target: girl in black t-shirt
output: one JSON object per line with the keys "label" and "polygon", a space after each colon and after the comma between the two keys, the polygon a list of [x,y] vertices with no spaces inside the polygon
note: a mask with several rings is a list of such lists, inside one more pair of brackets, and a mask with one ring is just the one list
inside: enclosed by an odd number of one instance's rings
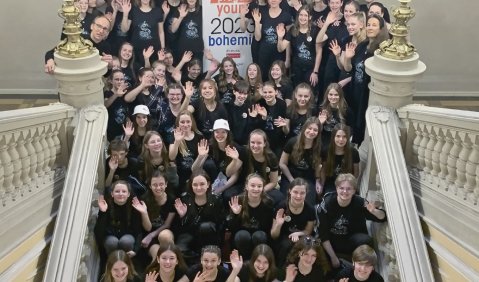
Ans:
{"label": "girl in black t-shirt", "polygon": [[337,83],[331,83],[326,89],[325,93],[324,98],[320,106],[320,112],[319,119],[322,125],[323,129],[321,133],[321,138],[322,146],[321,151],[326,151],[329,147],[331,139],[332,132],[335,126],[340,123],[344,124],[349,126],[351,123],[352,113],[345,99],[343,90],[341,86]]}
{"label": "girl in black t-shirt", "polygon": [[188,111],[183,111],[179,113],[175,123],[176,127],[174,134],[175,141],[169,147],[169,160],[176,163],[179,179],[178,189],[174,193],[177,197],[186,190],[185,185],[191,174],[191,169],[198,155],[198,144],[203,137],[197,128],[195,120],[192,114]]}
{"label": "girl in black t-shirt", "polygon": [[342,173],[350,173],[357,177],[359,176],[359,164],[360,160],[358,151],[350,145],[350,130],[348,126],[340,123],[335,126],[332,132],[330,144],[327,153],[324,153],[322,158],[323,162],[323,167],[321,171],[322,194],[324,195],[328,192],[334,191],[335,187],[334,183],[338,175]]}
{"label": "girl in black t-shirt", "polygon": [[174,141],[174,134],[175,124],[178,114],[180,113],[181,105],[185,92],[183,87],[178,83],[172,83],[167,86],[166,92],[166,98],[160,105],[160,109],[158,119],[158,131],[164,138],[164,140],[169,147]]}
{"label": "girl in black t-shirt", "polygon": [[[154,0],[143,1],[137,1],[137,5],[132,5],[127,1],[122,2],[123,17],[122,19],[121,28],[123,32],[129,32],[132,44],[135,48],[135,56],[137,61],[143,65],[145,60],[143,56],[144,50],[152,46],[154,50],[159,51],[160,49],[165,47],[165,40],[163,20],[164,14],[164,9],[168,6],[160,7],[154,7]],[[153,52],[153,60],[157,60],[157,55]]]}
{"label": "girl in black t-shirt", "polygon": [[312,116],[316,116],[317,112],[314,105],[313,91],[310,85],[306,83],[301,83],[294,89],[293,94],[292,100],[287,108],[286,115],[286,125],[283,130],[287,135],[287,139],[297,136],[300,132],[302,127],[306,120]]}
{"label": "girl in black t-shirt", "polygon": [[152,127],[152,119],[148,107],[144,105],[137,105],[134,109],[131,119],[131,122],[130,120],[126,122],[125,126],[123,126],[124,133],[123,140],[128,144],[129,156],[133,158],[138,158],[141,154],[143,145],[142,145],[145,135]]}
{"label": "girl in black t-shirt", "polygon": [[250,133],[249,142],[247,148],[247,154],[245,167],[246,176],[252,173],[256,173],[265,179],[266,183],[264,187],[265,192],[272,198],[275,205],[281,201],[284,197],[276,187],[278,184],[278,173],[279,169],[278,164],[278,160],[275,154],[270,149],[268,139],[264,131],[256,129]]}
{"label": "girl in black t-shirt", "polygon": [[305,123],[299,135],[289,140],[284,147],[279,163],[281,169],[283,174],[281,179],[280,186],[281,192],[286,196],[288,184],[298,177],[304,178],[309,184],[308,194],[307,201],[313,205],[316,203],[317,196],[315,187],[317,187],[320,182],[321,160],[320,152],[321,144],[321,125],[316,117],[310,117]]}
{"label": "girl in black t-shirt", "polygon": [[227,281],[228,282],[247,282],[251,281],[260,282],[271,282],[277,280],[277,271],[274,253],[270,246],[265,244],[261,244],[256,246],[252,253],[251,258],[247,264],[243,264],[243,258],[239,254],[237,250],[233,250],[230,256],[230,259],[232,267],[232,271]]}
{"label": "girl in black t-shirt", "polygon": [[[261,10],[259,9],[254,9],[252,13],[253,19],[254,19],[255,31],[254,35],[256,40],[259,41],[258,64],[263,71],[266,71],[270,69],[272,64],[275,60],[285,60],[285,52],[279,52],[277,48],[277,39],[276,27],[280,24],[287,26],[291,25],[292,21],[291,15],[280,7],[280,0],[268,0],[268,9]],[[263,81],[267,80],[268,76],[268,73],[263,73]]]}
{"label": "girl in black t-shirt", "polygon": [[269,81],[273,82],[276,87],[277,95],[278,97],[286,102],[286,105],[290,105],[292,98],[293,86],[290,80],[287,75],[286,67],[284,61],[280,60],[277,60],[272,63],[268,73]]}
{"label": "girl in black t-shirt", "polygon": [[99,282],[139,282],[141,281],[136,272],[131,258],[127,255],[125,251],[121,250],[116,250],[109,255],[107,259],[106,264],[105,272]]}
{"label": "girl in black t-shirt", "polygon": [[175,34],[177,39],[177,46],[175,46],[175,59],[179,60],[185,51],[189,51],[193,52],[193,58],[201,60],[203,59],[203,55],[204,45],[202,32],[203,28],[202,7],[199,0],[189,0],[187,1],[182,1],[182,3],[172,15],[173,20],[171,26],[171,32]]}
{"label": "girl in black t-shirt", "polygon": [[145,282],[188,282],[188,279],[186,275],[186,265],[181,252],[179,248],[172,243],[168,243],[161,245],[157,253],[156,257],[150,265],[146,268],[145,273],[146,273]]}
{"label": "girl in black t-shirt", "polygon": [[273,223],[271,231],[271,237],[275,240],[276,248],[276,253],[279,266],[283,266],[287,255],[289,252],[293,244],[299,240],[301,236],[311,235],[314,226],[315,218],[313,207],[305,201],[308,189],[313,189],[309,185],[307,181],[301,178],[296,178],[290,183],[286,200],[279,205]]}
{"label": "girl in black t-shirt", "polygon": [[121,137],[123,133],[123,129],[122,127],[126,120],[128,116],[128,107],[127,103],[123,100],[123,96],[124,96],[127,90],[127,86],[125,82],[125,78],[123,72],[120,70],[113,70],[109,78],[108,83],[110,85],[109,90],[104,91],[104,104],[108,111],[108,117],[107,136],[108,142],[116,138]]}
{"label": "girl in black t-shirt", "polygon": [[142,248],[148,248],[149,254],[153,259],[156,255],[161,244],[164,244],[168,242],[174,242],[174,236],[171,230],[171,228],[176,212],[174,208],[174,200],[172,196],[167,194],[166,191],[168,183],[165,175],[158,170],[155,170],[148,182],[150,188],[142,198],[147,207],[148,213],[148,219],[151,225],[151,231],[145,236],[141,242]]}
{"label": "girl in black t-shirt", "polygon": [[262,177],[257,174],[249,174],[246,180],[245,191],[242,195],[233,197],[229,202],[231,212],[228,218],[228,225],[233,234],[234,246],[239,249],[241,254],[245,259],[249,259],[252,249],[259,244],[268,243],[269,235],[272,223],[273,209],[271,201],[264,192],[264,181]]}
{"label": "girl in black t-shirt", "polygon": [[278,48],[285,51],[288,46],[291,46],[291,70],[293,85],[295,87],[303,82],[308,83],[314,87],[318,84],[318,76],[321,59],[323,38],[318,38],[319,28],[316,26],[312,25],[309,7],[303,6],[298,11],[298,15],[291,29],[287,32],[283,25],[278,25],[277,29],[278,37]]}
{"label": "girl in black t-shirt", "polygon": [[221,250],[218,246],[214,245],[208,245],[203,247],[201,251],[200,264],[197,264],[190,267],[187,273],[188,281],[196,282],[201,281],[220,282],[224,282],[227,280],[229,273],[228,269],[221,265]]}
{"label": "girl in black t-shirt", "polygon": [[220,100],[223,105],[232,103],[234,100],[233,91],[233,87],[238,80],[242,80],[242,77],[238,74],[238,69],[234,60],[228,56],[224,57],[220,65],[219,74],[213,77],[217,84],[219,97]]}
{"label": "girl in black t-shirt", "polygon": [[188,183],[188,191],[175,200],[175,208],[178,214],[178,228],[176,242],[183,253],[189,253],[194,257],[199,251],[203,247],[207,245],[219,245],[221,235],[223,234],[222,226],[224,219],[223,204],[219,198],[211,193],[211,182],[209,176],[203,171],[199,170],[194,172],[191,176]]}
{"label": "girl in black t-shirt", "polygon": [[208,139],[212,137],[213,125],[217,119],[227,119],[228,115],[224,106],[219,101],[218,93],[215,81],[210,79],[205,79],[199,84],[201,98],[195,103],[188,105],[189,104],[192,93],[186,91],[186,96],[181,109],[187,108],[194,115],[198,128],[205,138]]}
{"label": "girl in black t-shirt", "polygon": [[162,172],[165,176],[169,185],[168,193],[172,193],[176,190],[178,183],[178,176],[176,166],[170,164],[168,152],[162,137],[157,131],[147,131],[142,144],[142,151],[140,159],[141,175],[144,182],[148,182],[156,170]]}
{"label": "girl in black t-shirt", "polygon": [[263,82],[262,79],[262,73],[260,67],[256,63],[252,63],[248,65],[245,76],[249,86],[248,94],[251,103],[254,103],[258,102],[261,98],[261,90]]}
{"label": "girl in black t-shirt", "polygon": [[134,86],[137,79],[136,74],[139,68],[135,63],[134,54],[134,49],[132,44],[128,42],[123,42],[120,47],[118,53],[118,57],[120,64],[120,68],[123,72],[125,76],[125,81],[129,89],[130,89]]}

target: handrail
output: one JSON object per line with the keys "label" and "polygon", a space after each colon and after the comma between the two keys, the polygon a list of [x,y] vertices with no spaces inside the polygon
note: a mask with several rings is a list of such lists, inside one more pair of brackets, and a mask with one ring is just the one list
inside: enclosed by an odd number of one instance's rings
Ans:
{"label": "handrail", "polygon": [[390,235],[395,248],[397,264],[401,281],[434,281],[431,267],[417,210],[401,145],[398,119],[394,110],[384,107],[370,106],[367,111],[366,116],[368,131],[371,137],[371,145],[374,151],[380,181],[388,217],[388,223],[391,230]]}
{"label": "handrail", "polygon": [[46,269],[43,281],[47,282],[58,281],[73,281],[77,280],[88,218],[90,214],[92,195],[95,185],[100,157],[103,152],[103,142],[107,124],[107,112],[103,105],[96,105],[82,109],[79,115],[79,121],[74,133],[75,137],[65,182],[65,187],[59,209]]}

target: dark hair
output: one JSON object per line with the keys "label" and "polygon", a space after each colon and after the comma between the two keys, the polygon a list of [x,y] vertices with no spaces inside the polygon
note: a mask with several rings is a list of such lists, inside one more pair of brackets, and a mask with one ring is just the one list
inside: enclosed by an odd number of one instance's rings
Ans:
{"label": "dark hair", "polygon": [[293,120],[298,118],[299,112],[298,114],[299,106],[299,105],[296,98],[296,95],[299,89],[305,89],[309,92],[310,96],[309,100],[306,106],[306,117],[309,118],[312,114],[313,107],[314,101],[314,96],[313,91],[311,87],[308,83],[303,82],[299,84],[298,84],[293,91],[293,95],[291,103],[287,108],[287,113],[289,117],[289,118]]}
{"label": "dark hair", "polygon": [[374,14],[367,17],[366,26],[369,21],[369,20],[373,18],[379,21],[380,30],[379,31],[378,35],[374,38],[369,38],[369,43],[367,47],[367,52],[371,54],[373,54],[375,50],[377,50],[382,42],[388,39],[389,39],[389,33],[386,27],[384,19],[381,16]]}
{"label": "dark hair", "polygon": [[[308,14],[308,22],[307,24],[308,26],[306,34],[306,38],[310,37],[312,24],[311,13],[309,6],[305,5],[304,5],[300,7],[296,13],[296,15],[299,15],[301,13],[299,12],[306,11]],[[291,29],[291,34],[295,37],[297,37],[300,33],[300,26],[298,16],[296,18]]]}
{"label": "dark hair", "polygon": [[124,75],[123,71],[119,69],[113,69],[108,77],[108,79],[106,85],[106,89],[112,90],[113,88],[113,83],[114,75],[118,73],[120,73]]}
{"label": "dark hair", "polygon": [[269,245],[265,244],[259,244],[254,248],[252,253],[251,258],[248,264],[249,270],[249,282],[254,282],[258,280],[254,266],[255,261],[260,255],[264,256],[267,260],[269,264],[269,266],[265,273],[264,277],[264,281],[269,282],[273,281],[276,277],[276,270],[275,259],[273,251]]}
{"label": "dark hair", "polygon": [[235,91],[243,93],[247,93],[249,90],[249,83],[244,80],[240,80],[236,82],[233,87],[234,91]]}
{"label": "dark hair", "polygon": [[127,255],[125,251],[121,250],[115,250],[109,254],[106,262],[105,273],[103,274],[102,281],[107,282],[114,282],[114,278],[112,276],[111,271],[113,267],[113,266],[116,262],[120,261],[124,262],[127,266],[128,268],[128,272],[127,279],[131,281],[133,281],[137,274],[134,268],[131,258]]}
{"label": "dark hair", "polygon": [[241,202],[242,207],[241,211],[239,215],[241,219],[241,223],[245,223],[249,222],[250,218],[250,212],[248,202],[249,202],[248,195],[248,191],[246,191],[246,187],[248,186],[250,180],[254,178],[257,178],[261,180],[263,184],[263,193],[261,194],[262,200],[263,201],[268,201],[269,199],[266,195],[264,191],[265,182],[264,178],[260,175],[256,173],[251,173],[246,177],[245,184],[245,190],[243,194],[239,196],[240,204]]}
{"label": "dark hair", "polygon": [[271,151],[268,139],[266,134],[263,130],[259,129],[255,129],[250,133],[247,146],[248,160],[247,173],[250,174],[255,172],[253,163],[254,161],[254,157],[251,151],[250,146],[250,140],[253,134],[254,135],[259,135],[263,138],[265,145],[263,152],[263,153],[265,160],[262,164],[262,168],[260,172],[256,172],[263,177],[263,179],[269,180],[268,175],[267,166],[271,163],[271,159],[276,157],[272,151]]}
{"label": "dark hair", "polygon": [[347,5],[353,5],[358,13],[360,10],[360,5],[357,1],[353,0],[349,0],[351,1],[347,1],[344,5],[344,7]]}
{"label": "dark hair", "polygon": [[341,173],[353,173],[353,168],[352,151],[350,143],[350,129],[347,125],[340,123],[335,126],[332,131],[331,135],[331,139],[326,160],[324,169],[325,169],[326,176],[334,176],[336,167],[335,168],[336,150],[335,137],[339,130],[345,132],[347,141],[344,150],[344,154],[341,165]]}
{"label": "dark hair", "polygon": [[299,259],[303,252],[307,252],[310,250],[314,250],[316,253],[316,259],[314,264],[320,266],[325,275],[330,269],[331,271],[331,267],[324,251],[321,245],[321,241],[310,236],[302,236],[293,246],[287,257],[287,264],[293,264],[298,265]]}
{"label": "dark hair", "polygon": [[[348,107],[347,103],[344,97],[344,92],[341,86],[337,83],[331,83],[325,90],[322,104],[320,106],[321,110],[326,110],[331,115],[332,111],[331,105],[328,98],[328,95],[331,90],[336,90],[336,91],[339,95],[339,99],[338,108],[337,106],[339,118],[341,123],[346,123],[346,118]],[[329,120],[329,115],[328,118]]]}
{"label": "dark hair", "polygon": [[239,75],[237,65],[235,61],[230,57],[227,56],[222,59],[219,70],[218,79],[218,90],[222,93],[226,92],[228,89],[228,82],[226,78],[226,74],[224,71],[224,65],[226,62],[230,62],[233,66],[234,70],[232,76],[237,82],[241,77]]}
{"label": "dark hair", "polygon": [[140,78],[142,78],[146,72],[151,71],[153,74],[153,70],[150,68],[146,68],[144,67],[138,70],[137,82],[137,86],[141,85]]}
{"label": "dark hair", "polygon": [[290,82],[287,72],[285,64],[285,62],[281,60],[275,60],[271,65],[269,70],[268,75],[269,80],[274,82],[276,85],[276,83],[272,77],[271,74],[272,69],[276,64],[281,70],[281,75],[279,83],[282,85],[284,85]]}
{"label": "dark hair", "polygon": [[192,197],[193,196],[194,198],[195,195],[192,188],[193,184],[193,180],[197,177],[201,176],[205,178],[208,183],[207,194],[207,195],[211,194],[211,181],[209,176],[204,170],[200,169],[193,171],[189,179],[188,184],[188,190]]}
{"label": "dark hair", "polygon": [[[209,141],[210,148],[213,160],[216,161],[221,161],[222,155],[221,150],[217,141],[213,133]],[[232,132],[228,130],[224,130],[228,133],[227,134],[225,142],[225,146],[234,146]],[[225,159],[226,163],[225,162],[225,167],[229,165],[232,160],[230,157],[225,155]]]}
{"label": "dark hair", "polygon": [[202,255],[203,257],[204,253],[213,253],[217,255],[220,260],[221,260],[221,250],[218,246],[214,245],[205,245],[201,250],[201,257]]}
{"label": "dark hair", "polygon": [[127,66],[126,68],[130,70],[131,74],[133,75],[132,79],[135,81],[137,80],[136,73],[135,68],[134,70],[135,63],[135,59],[134,46],[129,42],[123,42],[118,50],[118,57],[120,64],[120,68],[123,61],[122,57],[121,56],[121,52],[122,48],[126,45],[130,45],[132,48],[132,56],[128,62]]}
{"label": "dark hair", "polygon": [[171,251],[176,255],[178,262],[177,266],[175,267],[175,271],[178,269],[184,272],[187,269],[184,259],[180,250],[175,244],[171,243],[166,243],[168,244],[160,244],[160,248],[158,250],[156,259],[154,259],[152,263],[147,267],[145,273],[147,274],[154,271],[159,272],[160,270],[160,266],[158,260],[161,255],[162,254],[167,251]]}
{"label": "dark hair", "polygon": [[319,172],[321,163],[321,157],[319,153],[316,153],[321,151],[321,136],[322,126],[318,118],[314,117],[309,117],[305,122],[301,129],[301,131],[297,138],[292,150],[291,155],[290,153],[291,162],[296,165],[302,160],[304,156],[305,146],[305,131],[310,125],[315,124],[318,126],[318,135],[313,142],[311,149],[313,153],[312,158],[313,163],[312,164],[315,169],[317,176],[319,176]]}
{"label": "dark hair", "polygon": [[290,192],[294,187],[299,186],[305,186],[306,191],[306,195],[309,189],[310,189],[308,181],[305,180],[305,179],[298,177],[289,183],[288,187],[286,203],[284,213],[286,215],[290,215],[291,213],[289,209],[289,205],[291,198]]}
{"label": "dark hair", "polygon": [[388,11],[385,6],[382,3],[378,2],[373,2],[369,4],[368,13],[371,6],[377,6],[381,9],[382,17],[385,21],[385,22],[390,23],[390,16]]}
{"label": "dark hair", "polygon": [[128,147],[127,143],[123,140],[119,139],[115,139],[111,141],[108,148],[108,154],[110,154],[111,156],[112,151],[121,151],[128,152]]}
{"label": "dark hair", "polygon": [[[257,102],[260,98],[261,100],[261,92],[260,94],[259,89],[263,84],[262,77],[262,73],[261,69],[259,65],[255,63],[250,63],[246,69],[246,71],[245,78],[249,86],[249,96],[252,97],[252,102]],[[257,72],[256,79],[255,77],[254,81],[250,81],[250,79],[248,75],[248,70],[250,66],[254,66],[256,68]]]}
{"label": "dark hair", "polygon": [[153,178],[163,178],[165,182],[166,186],[165,187],[165,193],[168,191],[166,191],[168,184],[168,180],[167,178],[161,171],[157,170],[153,170],[151,176],[147,179],[147,183],[150,189],[147,189],[146,193],[142,196],[142,199],[145,203],[148,208],[147,211],[151,221],[159,217],[161,217],[161,214],[160,214],[162,206],[158,204],[152,191],[152,186],[151,188]]}
{"label": "dark hair", "polygon": [[[130,227],[131,225],[131,218],[133,210],[132,205],[132,198],[133,198],[131,185],[126,181],[124,180],[117,180],[111,184],[110,195],[114,190],[117,185],[125,185],[127,188],[130,195],[127,200],[125,204],[122,206],[126,206],[127,212],[126,226]],[[108,204],[108,210],[110,214],[110,220],[109,224],[114,228],[118,228],[121,226],[122,222],[121,221],[117,219],[115,206],[113,197],[111,195],[107,197],[105,197],[105,198]],[[124,221],[123,224],[125,223]]]}

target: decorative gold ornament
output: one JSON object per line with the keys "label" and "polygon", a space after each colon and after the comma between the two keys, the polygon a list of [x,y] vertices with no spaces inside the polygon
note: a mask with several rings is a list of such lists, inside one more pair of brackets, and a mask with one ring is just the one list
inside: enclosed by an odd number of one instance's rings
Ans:
{"label": "decorative gold ornament", "polygon": [[59,9],[58,14],[65,21],[63,27],[63,33],[67,36],[57,45],[56,50],[59,54],[65,57],[72,58],[79,58],[87,56],[93,53],[94,48],[92,42],[81,37],[82,29],[79,17],[80,13],[78,8],[74,6],[74,0],[64,0],[64,2],[61,9]]}
{"label": "decorative gold ornament", "polygon": [[408,27],[407,22],[415,16],[415,11],[408,6],[411,0],[399,0],[400,6],[393,10],[393,14],[395,21],[391,26],[389,32],[392,36],[392,39],[389,39],[381,43],[379,47],[380,49],[380,55],[391,59],[402,60],[408,59],[412,57],[415,52],[415,48],[412,44],[408,42]]}

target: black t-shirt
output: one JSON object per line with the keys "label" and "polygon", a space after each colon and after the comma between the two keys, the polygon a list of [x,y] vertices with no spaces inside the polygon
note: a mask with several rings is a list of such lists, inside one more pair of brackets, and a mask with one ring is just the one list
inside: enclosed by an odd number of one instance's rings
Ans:
{"label": "black t-shirt", "polygon": [[386,217],[381,220],[369,212],[365,206],[365,199],[357,195],[353,195],[351,202],[347,207],[341,207],[338,203],[336,191],[325,195],[319,207],[319,237],[323,242],[329,240],[334,241],[347,239],[352,235],[358,233],[368,234],[366,224],[366,220],[371,220],[377,222],[382,222],[386,221]]}
{"label": "black t-shirt", "polygon": [[[123,127],[122,127],[125,122],[128,115],[128,105],[122,97],[117,97],[111,105],[107,108],[108,112],[108,120],[107,133],[107,137],[110,141],[116,137],[124,134]],[[113,91],[108,90],[104,92],[104,98],[107,99],[114,95]]]}
{"label": "black t-shirt", "polygon": [[107,40],[111,46],[112,48],[112,55],[118,56],[119,54],[119,49],[122,43],[128,40],[128,33],[121,30],[121,24],[123,16],[123,12],[118,11],[113,24],[113,27],[108,36]]}
{"label": "black t-shirt", "polygon": [[198,102],[192,104],[195,110],[194,115],[197,127],[206,139],[210,139],[212,135],[214,122],[218,119],[227,119],[228,115],[224,106],[220,103],[218,103],[213,111],[208,110],[205,106],[202,111],[200,108],[200,103],[204,103],[200,100],[196,101]]}
{"label": "black t-shirt", "polygon": [[[139,165],[137,160],[133,158],[128,157],[127,160],[127,166],[122,168],[123,167],[118,166],[118,167],[115,171],[115,173],[112,180],[112,183],[118,180],[127,180],[130,175],[136,178],[140,177],[139,176],[138,172],[139,168]],[[110,172],[109,162],[111,157],[106,158],[105,173],[105,177],[107,177]]]}
{"label": "black t-shirt", "polygon": [[[298,270],[295,278],[292,282],[320,282],[325,281],[323,269],[318,264],[314,264],[310,273],[304,275]],[[278,280],[283,281],[286,279],[286,269],[284,268],[279,271],[278,276]]]}
{"label": "black t-shirt", "polygon": [[259,116],[254,118],[248,115],[248,111],[251,107],[251,103],[245,102],[243,105],[239,106],[232,103],[225,105],[228,115],[228,120],[234,141],[241,145],[246,145],[248,142],[249,135],[252,130],[259,128],[264,127],[264,120]]}
{"label": "black t-shirt", "polygon": [[290,80],[283,80],[279,83],[281,84],[277,86],[278,96],[279,97],[283,100],[289,99],[292,100],[293,86]]}
{"label": "black t-shirt", "polygon": [[340,123],[345,123],[346,125],[351,126],[351,122],[352,114],[351,109],[348,107],[345,113],[345,116],[342,118],[346,119],[342,122],[340,117],[339,114],[339,110],[336,108],[331,108],[330,111],[330,115],[323,125],[321,133],[321,139],[322,151],[327,151],[328,148],[330,143],[331,139],[332,132],[335,126]]}
{"label": "black t-shirt", "polygon": [[176,213],[174,206],[174,198],[170,195],[167,196],[167,200],[164,204],[160,206],[156,201],[151,191],[146,192],[148,193],[142,198],[147,206],[148,215],[152,225],[152,231],[156,230],[162,226],[170,213]]}
{"label": "black t-shirt", "polygon": [[268,9],[264,9],[264,13],[261,13],[261,22],[262,26],[261,28],[260,53],[270,52],[277,51],[277,44],[278,36],[277,38],[276,28],[279,24],[283,23],[285,26],[289,26],[292,22],[291,15],[287,11],[283,10],[281,12],[277,17],[273,18],[270,15]]}
{"label": "black t-shirt", "polygon": [[178,168],[178,171],[187,172],[189,172],[188,176],[188,178],[191,173],[191,168],[195,160],[198,155],[198,144],[199,142],[202,138],[202,136],[195,134],[193,138],[190,140],[185,140],[187,151],[185,155],[181,154],[180,150],[178,148],[178,153],[176,159],[176,164]]}
{"label": "black t-shirt", "polygon": [[281,127],[276,127],[274,124],[274,120],[281,116],[282,117],[286,117],[286,103],[280,99],[276,99],[276,103],[273,105],[268,105],[263,98],[258,102],[261,106],[266,108],[267,112],[267,117],[265,123],[265,125],[263,129],[267,135],[271,147],[274,151],[278,148],[282,149],[285,140],[285,136],[283,132]]}
{"label": "black t-shirt", "polygon": [[279,165],[277,157],[273,153],[269,153],[268,156],[267,160],[269,160],[270,161],[266,163],[264,162],[260,162],[252,158],[253,169],[254,170],[247,173],[256,173],[262,176],[268,184],[270,178],[269,177],[270,173],[279,171]]}
{"label": "black t-shirt", "polygon": [[304,204],[304,208],[299,214],[295,214],[290,211],[286,209],[287,203],[284,201],[278,205],[277,209],[283,208],[285,211],[285,215],[291,217],[290,221],[286,222],[282,225],[279,238],[287,238],[291,234],[295,232],[302,231],[306,228],[308,222],[315,220],[314,208],[306,202]]}
{"label": "black t-shirt", "polygon": [[313,68],[315,63],[316,55],[316,38],[319,32],[319,28],[312,26],[309,35],[305,33],[298,32],[297,36],[294,36],[291,28],[286,34],[285,39],[289,41],[291,45],[292,57],[292,63],[303,68]]}
{"label": "black t-shirt", "polygon": [[[238,275],[238,279],[239,278],[241,282],[246,282],[250,281],[250,270],[249,263],[244,263]],[[266,280],[264,277],[260,278],[259,277],[255,277],[253,281],[258,282],[270,282],[274,281],[277,277],[276,269],[275,272],[271,280],[267,281]]]}
{"label": "black t-shirt", "polygon": [[[203,38],[202,33],[203,26],[202,17],[202,10],[200,5],[195,12],[188,12],[186,16],[182,20],[178,29],[176,32],[177,36],[177,46],[174,46],[179,49],[177,54],[182,54],[186,51],[199,52],[203,52],[204,46]],[[179,12],[177,9],[173,11],[172,16],[174,18],[179,18]]]}
{"label": "black t-shirt", "polygon": [[294,178],[300,177],[310,181],[315,181],[315,168],[313,162],[313,154],[316,154],[320,152],[313,152],[313,148],[304,149],[302,158],[297,164],[293,163],[292,158],[292,154],[294,146],[298,139],[298,137],[294,137],[288,140],[283,150],[285,153],[289,154],[288,168]]}
{"label": "black t-shirt", "polygon": [[323,21],[325,21],[327,16],[330,11],[329,7],[327,7],[323,10],[318,12],[312,8],[310,11],[311,19],[312,23],[317,26],[317,20],[319,19]]}
{"label": "black t-shirt", "polygon": [[[229,275],[229,271],[221,265],[217,267],[218,271],[215,280],[209,280],[207,281],[216,282],[225,282],[227,279]],[[187,276],[189,280],[190,281],[194,281],[195,278],[198,272],[202,272],[202,266],[201,264],[197,264],[190,267],[190,268],[187,272]]]}
{"label": "black t-shirt", "polygon": [[162,136],[165,143],[169,145],[174,143],[174,133],[176,118],[177,118],[172,112],[168,102],[164,99],[160,104],[159,108],[158,117],[158,126],[157,130]]}
{"label": "black t-shirt", "polygon": [[[234,233],[240,230],[246,230],[252,233],[259,230],[263,231],[267,234],[269,234],[272,226],[273,216],[273,206],[269,203],[262,201],[257,207],[253,207],[249,206],[249,204],[240,202],[243,206],[248,205],[248,213],[249,217],[247,221],[243,221],[241,218],[241,214],[237,215],[231,212],[228,220],[228,224],[231,229]],[[239,198],[242,199],[242,197]]]}
{"label": "black t-shirt", "polygon": [[368,279],[366,280],[357,280],[354,275],[354,268],[350,266],[348,266],[340,271],[337,275],[335,281],[339,282],[341,280],[339,279],[348,278],[348,282],[383,282],[384,280],[380,274],[373,270]]}
{"label": "black t-shirt", "polygon": [[160,47],[160,42],[158,28],[159,23],[163,22],[163,10],[157,7],[153,8],[148,12],[144,12],[139,8],[137,6],[133,6],[128,16],[128,19],[131,20],[130,30],[131,38],[131,42],[135,49],[135,53],[141,53],[146,47],[153,46],[157,52]]}

